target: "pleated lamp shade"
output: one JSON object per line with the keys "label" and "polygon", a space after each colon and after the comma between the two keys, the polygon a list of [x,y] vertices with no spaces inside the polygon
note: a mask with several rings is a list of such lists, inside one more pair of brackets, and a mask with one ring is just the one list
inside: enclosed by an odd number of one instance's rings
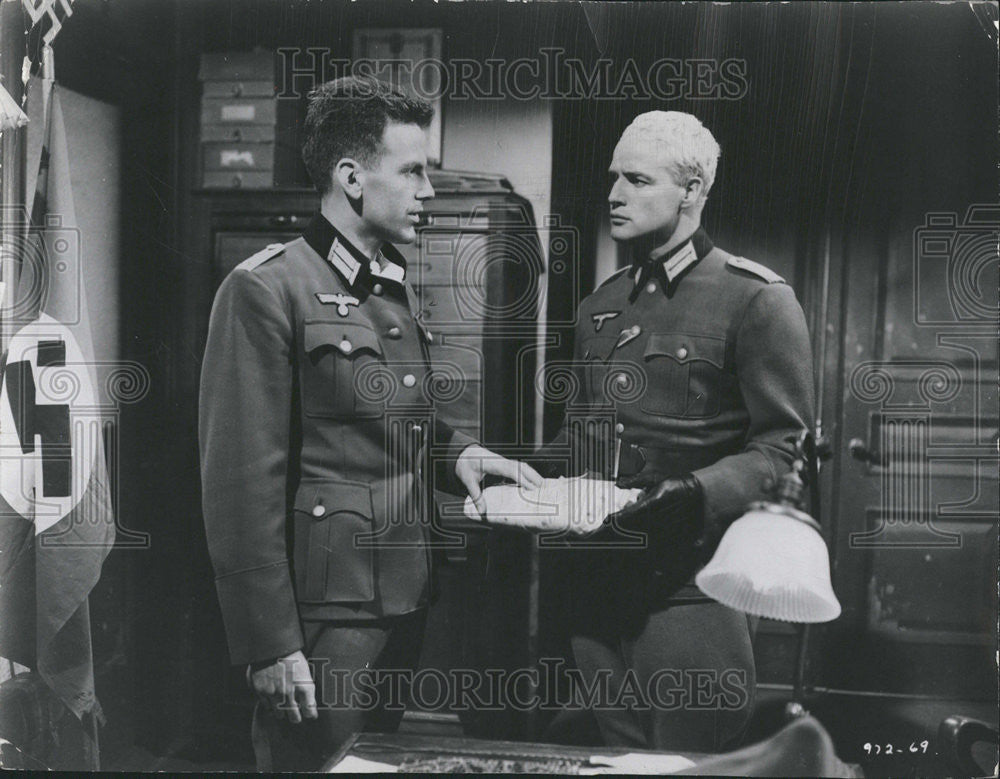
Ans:
{"label": "pleated lamp shade", "polygon": [[712,559],[696,576],[695,583],[706,595],[736,610],[767,618],[799,623],[818,623],[831,621],[841,614],[841,606],[832,589],[827,547],[814,520],[806,514],[791,507],[770,503],[756,503],[726,531]]}

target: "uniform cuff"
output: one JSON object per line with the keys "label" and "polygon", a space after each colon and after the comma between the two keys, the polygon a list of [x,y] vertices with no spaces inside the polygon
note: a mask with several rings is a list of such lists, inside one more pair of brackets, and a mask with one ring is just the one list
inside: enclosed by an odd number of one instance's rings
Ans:
{"label": "uniform cuff", "polygon": [[715,464],[692,472],[702,486],[704,498],[704,513],[706,532],[711,536],[721,537],[730,524],[745,512],[750,503],[764,498],[764,482],[775,477],[770,461],[761,452],[751,451],[724,458]]}
{"label": "uniform cuff", "polygon": [[479,444],[477,440],[457,430],[453,430],[450,439],[444,449],[444,454],[438,458],[435,464],[435,488],[456,495],[464,495],[467,490],[457,477],[455,470],[458,458],[468,446]]}
{"label": "uniform cuff", "polygon": [[286,656],[304,646],[297,607],[286,561],[271,565],[231,574],[217,578],[216,585],[225,626],[231,661],[235,666]]}

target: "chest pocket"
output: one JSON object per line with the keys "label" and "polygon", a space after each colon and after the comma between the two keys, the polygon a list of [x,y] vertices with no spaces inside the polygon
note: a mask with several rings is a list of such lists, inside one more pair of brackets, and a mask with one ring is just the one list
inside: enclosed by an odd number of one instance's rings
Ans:
{"label": "chest pocket", "polygon": [[647,381],[646,390],[640,405],[643,411],[656,415],[687,418],[709,418],[720,412],[720,398],[725,384],[724,367],[726,344],[724,337],[675,333],[650,333],[643,355]]}
{"label": "chest pocket", "polygon": [[379,417],[385,412],[385,381],[378,381],[382,368],[382,347],[374,330],[365,324],[357,322],[305,322],[303,338],[305,356],[302,363],[301,380],[304,410],[306,415],[312,417]]}

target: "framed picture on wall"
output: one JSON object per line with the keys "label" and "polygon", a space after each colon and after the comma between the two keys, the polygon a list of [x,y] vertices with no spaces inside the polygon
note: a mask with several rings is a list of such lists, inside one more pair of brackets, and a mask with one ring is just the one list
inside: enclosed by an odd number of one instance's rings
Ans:
{"label": "framed picture on wall", "polygon": [[370,74],[382,80],[393,84],[409,94],[429,100],[434,108],[434,114],[428,133],[427,157],[430,164],[440,166],[442,158],[441,142],[442,134],[442,93],[444,64],[442,60],[442,30],[438,28],[363,28],[354,31],[352,50],[354,62],[353,72],[357,74]]}

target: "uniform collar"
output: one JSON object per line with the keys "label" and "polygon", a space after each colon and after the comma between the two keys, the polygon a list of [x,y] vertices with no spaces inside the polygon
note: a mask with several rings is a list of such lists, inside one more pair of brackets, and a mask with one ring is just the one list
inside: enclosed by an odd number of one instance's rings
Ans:
{"label": "uniform collar", "polygon": [[371,261],[320,213],[316,213],[304,235],[305,241],[332,266],[350,287],[354,287],[360,280],[372,276],[401,283],[405,280],[406,262],[400,253],[392,244],[384,243],[380,248],[379,253],[388,263],[383,270],[377,258]]}
{"label": "uniform collar", "polygon": [[695,233],[687,240],[665,252],[654,250],[646,259],[638,258],[634,260],[631,272],[638,286],[640,277],[648,278],[654,273],[659,274],[661,269],[666,281],[664,289],[690,267],[705,257],[715,247],[704,228],[700,226]]}

